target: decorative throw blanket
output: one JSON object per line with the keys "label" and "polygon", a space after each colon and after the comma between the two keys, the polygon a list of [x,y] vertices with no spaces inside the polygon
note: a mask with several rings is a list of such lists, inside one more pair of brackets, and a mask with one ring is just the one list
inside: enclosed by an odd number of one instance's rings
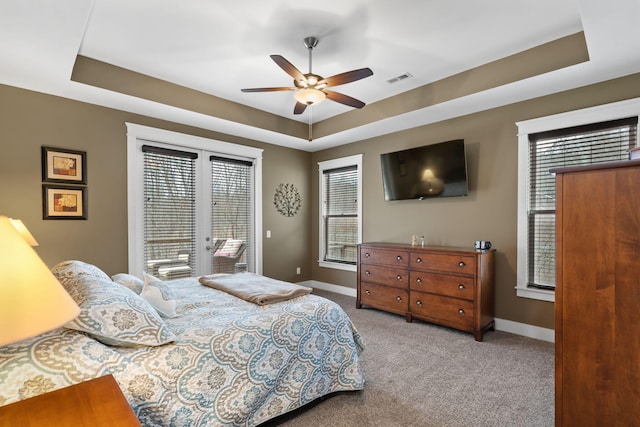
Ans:
{"label": "decorative throw blanket", "polygon": [[287,282],[277,280],[253,273],[247,272],[243,272],[229,275],[216,275],[202,276],[199,280],[201,284],[230,294],[258,305],[264,305],[284,301],[296,297],[308,294],[312,292],[312,288],[297,285]]}

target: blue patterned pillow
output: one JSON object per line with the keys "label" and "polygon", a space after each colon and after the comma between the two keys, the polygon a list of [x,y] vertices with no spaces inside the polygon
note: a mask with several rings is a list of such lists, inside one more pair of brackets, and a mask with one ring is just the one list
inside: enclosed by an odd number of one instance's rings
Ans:
{"label": "blue patterned pillow", "polygon": [[67,277],[74,277],[80,275],[84,275],[107,280],[111,280],[108,275],[95,265],[75,260],[59,262],[52,270],[53,274],[62,282],[63,279]]}
{"label": "blue patterned pillow", "polygon": [[149,303],[129,289],[110,280],[83,273],[72,276],[67,269],[59,269],[57,265],[52,271],[81,309],[79,316],[65,325],[66,328],[85,332],[102,343],[115,346],[156,346],[175,341],[175,337],[154,309]]}

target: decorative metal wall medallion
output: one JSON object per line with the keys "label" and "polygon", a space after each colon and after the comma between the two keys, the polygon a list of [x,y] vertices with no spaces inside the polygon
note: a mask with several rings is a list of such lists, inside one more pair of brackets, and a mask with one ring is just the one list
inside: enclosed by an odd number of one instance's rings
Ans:
{"label": "decorative metal wall medallion", "polygon": [[291,217],[298,213],[301,207],[301,197],[296,187],[292,184],[280,184],[276,190],[274,196],[274,205],[279,213],[285,216]]}

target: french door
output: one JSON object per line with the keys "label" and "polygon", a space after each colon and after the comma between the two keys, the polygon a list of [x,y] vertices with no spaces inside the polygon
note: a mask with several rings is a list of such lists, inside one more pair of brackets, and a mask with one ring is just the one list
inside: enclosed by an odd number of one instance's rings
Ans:
{"label": "french door", "polygon": [[153,138],[143,138],[150,128],[128,124],[129,132],[128,160],[129,178],[129,272],[139,276],[144,271],[164,280],[216,273],[231,273],[243,271],[261,272],[261,227],[260,190],[261,150],[179,134],[169,133],[169,139],[163,130]]}

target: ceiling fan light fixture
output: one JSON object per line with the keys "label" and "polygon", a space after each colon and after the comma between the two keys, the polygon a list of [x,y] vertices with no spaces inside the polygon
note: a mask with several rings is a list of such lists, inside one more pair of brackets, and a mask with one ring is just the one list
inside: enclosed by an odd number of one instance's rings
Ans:
{"label": "ceiling fan light fixture", "polygon": [[323,91],[313,88],[304,88],[297,90],[294,96],[297,101],[303,104],[309,105],[313,105],[318,103],[325,99],[327,95]]}
{"label": "ceiling fan light fixture", "polygon": [[319,75],[311,74],[310,73],[305,75],[306,81],[307,81],[309,86],[315,87],[320,80],[322,80],[322,77],[318,76]]}

